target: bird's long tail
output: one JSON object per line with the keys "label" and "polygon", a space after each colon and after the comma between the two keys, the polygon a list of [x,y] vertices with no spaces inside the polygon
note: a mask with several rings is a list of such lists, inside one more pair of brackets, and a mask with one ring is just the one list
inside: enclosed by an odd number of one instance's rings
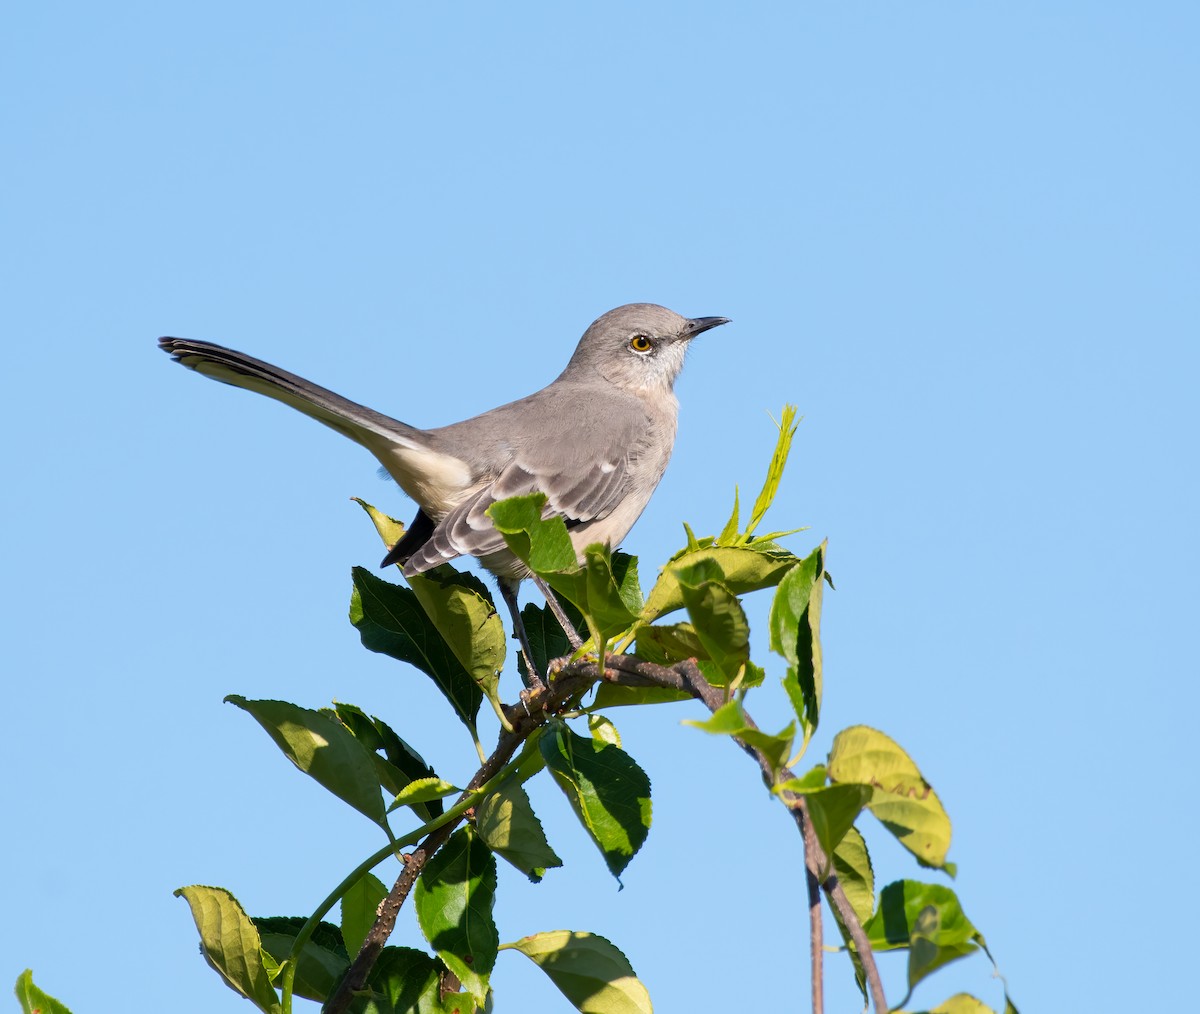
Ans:
{"label": "bird's long tail", "polygon": [[374,411],[282,369],[239,352],[212,343],[169,337],[159,338],[159,347],[181,364],[215,380],[262,394],[286,404],[311,417],[373,451],[388,444],[420,448],[424,445],[420,432],[407,424]]}

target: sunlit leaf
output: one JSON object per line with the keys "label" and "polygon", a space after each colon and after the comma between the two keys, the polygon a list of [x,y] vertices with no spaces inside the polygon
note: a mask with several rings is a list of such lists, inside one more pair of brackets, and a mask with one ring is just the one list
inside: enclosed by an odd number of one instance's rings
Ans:
{"label": "sunlit leaf", "polygon": [[761,751],[773,770],[777,772],[784,766],[790,753],[795,731],[795,722],[790,723],[780,733],[773,735],[765,733],[751,725],[740,703],[736,699],[726,702],[705,721],[685,720],[684,724],[695,727],[711,734],[718,734],[736,737]]}
{"label": "sunlit leaf", "polygon": [[344,946],[350,955],[356,954],[377,918],[379,906],[388,893],[386,885],[373,874],[368,872],[353,885],[342,897],[340,904],[340,928]]}
{"label": "sunlit leaf", "polygon": [[593,738],[602,743],[607,743],[618,747],[622,745],[620,735],[612,721],[603,715],[593,714],[588,716],[588,728]]}
{"label": "sunlit leaf", "polygon": [[798,560],[793,554],[777,546],[761,546],[755,544],[733,547],[708,546],[686,554],[667,564],[648,596],[640,616],[641,620],[648,623],[685,605],[679,576],[682,571],[695,578],[697,564],[711,563],[716,567],[712,575],[734,594],[738,595],[775,585]]}
{"label": "sunlit leaf", "polygon": [[27,969],[18,977],[15,988],[15,992],[22,1009],[23,1014],[71,1014],[66,1005],[50,996],[34,984],[31,970]]}
{"label": "sunlit leaf", "polygon": [[951,838],[950,821],[932,788],[902,748],[883,733],[865,726],[853,726],[842,731],[835,738],[829,757],[830,778],[837,782],[850,782],[872,786],[874,791],[868,807],[874,815],[923,865],[952,871],[952,866],[945,861]]}
{"label": "sunlit leaf", "polygon": [[909,948],[909,990],[924,977],[941,966],[979,950],[977,940],[978,932],[965,915],[953,891],[948,887],[905,880],[891,883],[881,891],[878,910],[863,927],[874,950]]}
{"label": "sunlit leaf", "polygon": [[795,405],[784,404],[781,414],[778,440],[769,465],[764,485],[757,498],[745,531],[747,535],[752,534],[773,502],[789,456],[792,440],[796,431],[795,421],[796,409]]}
{"label": "sunlit leaf", "polygon": [[649,996],[624,954],[606,939],[594,934],[562,930],[535,934],[502,947],[523,952],[544,971],[554,984],[581,1014],[651,1014],[652,1008]]}
{"label": "sunlit leaf", "polygon": [[359,498],[353,496],[352,500],[357,503],[368,515],[374,525],[386,548],[390,550],[402,539],[406,531],[406,525],[399,520],[390,516]]}
{"label": "sunlit leaf", "polygon": [[415,803],[425,803],[451,795],[461,793],[461,789],[437,777],[413,780],[399,792],[387,808],[389,813],[402,806],[409,806]]}
{"label": "sunlit leaf", "polygon": [[463,668],[485,695],[495,697],[507,650],[505,630],[489,593],[479,577],[444,566],[409,578],[409,583],[422,607]]}
{"label": "sunlit leaf", "polygon": [[343,724],[321,713],[285,701],[251,700],[231,694],[224,699],[250,714],[267,732],[292,763],[327,789],[381,826],[386,827],[386,818],[373,755]]}
{"label": "sunlit leaf", "polygon": [[187,900],[201,940],[202,952],[206,960],[232,989],[252,1001],[257,1008],[269,1014],[280,1014],[281,1004],[262,960],[260,934],[231,893],[222,888],[194,885],[176,890],[174,894]]}
{"label": "sunlit leaf", "polygon": [[516,779],[511,779],[484,800],[476,809],[475,829],[482,840],[495,852],[535,882],[540,881],[547,869],[561,867],[562,862],[547,841],[542,825],[535,813],[525,790]]}

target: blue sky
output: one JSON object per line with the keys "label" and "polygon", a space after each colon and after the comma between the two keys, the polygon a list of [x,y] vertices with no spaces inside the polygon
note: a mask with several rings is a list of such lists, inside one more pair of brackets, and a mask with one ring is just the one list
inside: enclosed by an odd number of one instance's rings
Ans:
{"label": "blue sky", "polygon": [[[7,832],[0,843],[8,982],[24,968],[79,1013],[149,1005],[182,1013],[246,1009],[201,962],[180,884],[224,884],[255,914],[304,914],[378,842],[370,824],[295,772],[225,694],[355,703],[390,719],[449,779],[469,778],[470,742],[423,679],[363,650],[346,619],[350,566],[378,560],[377,538],[349,497],[361,495],[402,516],[411,509],[360,449],[276,404],[185,374],[153,347],[160,333],[212,340],[246,350],[416,425],[444,424],[531,391],[556,376],[585,325],[610,306],[642,299],[735,322],[698,340],[679,385],[681,426],[671,470],[627,544],[648,573],[682,542],[681,520],[711,532],[725,520],[734,487],[757,489],[785,401],[805,416],[773,518],[777,527],[812,526],[791,543],[799,553],[826,537],[838,590],[825,601],[826,705],[814,758],[842,725],[871,723],[906,745],[953,817],[959,893],[1025,1010],[1180,1009],[1191,994],[1169,941],[1197,899],[1186,857],[1196,832],[1187,801],[1196,703],[1198,264],[1197,7],[1186,3],[631,4],[41,4],[12,10],[1,38],[5,375],[2,617],[9,719],[0,747]],[[503,940],[555,927],[600,931],[626,950],[662,1012],[740,1009],[765,986],[780,1009],[806,1009],[807,979],[799,842],[740,754],[678,723],[695,708],[613,716],[654,785],[655,824],[620,893],[550,786],[534,798],[566,866],[535,888],[503,872],[497,914]],[[568,1008],[525,958],[501,955],[497,1010]],[[959,987],[1000,1002],[985,961],[974,959],[929,981],[914,1002],[931,1006]],[[881,881],[918,873],[878,832],[870,839]],[[830,1010],[856,1009],[846,969],[829,959]],[[765,725],[784,724],[783,695],[765,689],[750,707]],[[766,600],[750,606],[764,662]],[[903,967],[884,961],[896,1001]],[[417,942],[410,917],[396,942]]]}

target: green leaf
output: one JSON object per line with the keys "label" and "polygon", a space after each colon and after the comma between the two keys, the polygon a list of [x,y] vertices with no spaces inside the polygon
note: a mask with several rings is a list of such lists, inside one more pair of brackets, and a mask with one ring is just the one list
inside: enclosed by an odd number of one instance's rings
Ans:
{"label": "green leaf", "polygon": [[364,647],[413,665],[430,676],[467,727],[473,731],[482,696],[481,691],[421,607],[414,591],[381,580],[362,568],[354,568],[352,573],[354,586],[350,610],[351,623],[358,629]]}
{"label": "green leaf", "polygon": [[414,899],[418,921],[424,934],[448,968],[458,977],[464,989],[482,1007],[488,991],[488,979],[494,966],[499,940],[493,917],[496,876],[495,858],[489,849],[468,826],[455,833],[428,862],[416,885]]}
{"label": "green leaf", "polygon": [[651,1014],[652,1008],[649,995],[624,954],[605,938],[594,934],[560,930],[528,936],[502,947],[520,951],[536,963],[581,1014]]}
{"label": "green leaf", "polygon": [[719,581],[706,580],[694,585],[681,582],[680,589],[695,633],[702,645],[708,658],[715,663],[724,677],[721,685],[726,685],[736,677],[749,659],[749,624],[737,597]]}
{"label": "green leaf", "polygon": [[71,1014],[66,1005],[48,995],[34,984],[31,970],[27,969],[16,979],[15,992],[21,1006],[23,1014]]}
{"label": "green leaf", "polygon": [[945,861],[951,838],[950,821],[932,788],[924,779],[911,759],[893,740],[881,732],[865,726],[853,726],[842,731],[835,737],[829,758],[830,778],[837,782],[850,782],[872,786],[874,791],[868,807],[874,815],[923,865],[953,872],[953,867]]}
{"label": "green leaf", "polygon": [[261,941],[258,931],[231,893],[224,889],[194,885],[176,890],[174,894],[187,900],[201,940],[202,952],[206,960],[232,989],[249,999],[266,1014],[278,1014],[281,1010],[278,996],[272,985],[261,955]]}
{"label": "green leaf", "polygon": [[542,826],[533,809],[528,796],[521,784],[515,779],[508,781],[497,791],[486,797],[476,809],[476,831],[487,846],[535,882],[540,881],[547,869],[562,867],[562,862],[548,843]]}
{"label": "green leaf", "polygon": [[388,894],[388,889],[380,879],[368,871],[342,897],[340,902],[341,926],[341,936],[347,952],[352,955],[357,953],[377,918],[379,905]]}
{"label": "green leaf", "polygon": [[909,989],[936,968],[978,950],[978,932],[965,915],[953,891],[946,886],[903,880],[887,885],[880,894],[878,911],[863,927],[873,948],[877,951],[910,948]]}
{"label": "green leaf", "polygon": [[793,554],[773,544],[755,543],[750,545],[734,547],[705,547],[681,556],[666,565],[651,591],[639,617],[648,623],[685,605],[679,576],[683,573],[693,579],[689,583],[696,583],[696,565],[711,563],[715,568],[711,575],[737,596],[777,584],[782,576],[799,561]]}
{"label": "green leaf", "polygon": [[958,993],[930,1010],[928,1014],[995,1014],[993,1009],[967,993]]}
{"label": "green leaf", "polygon": [[536,573],[548,578],[550,574],[578,571],[577,556],[564,522],[560,516],[547,516],[546,497],[542,492],[508,499],[492,504],[486,512],[512,551]]}
{"label": "green leaf", "polygon": [[[571,599],[584,615],[593,634],[605,640],[632,626],[641,605],[636,572],[636,568],[632,568],[632,583],[628,580],[631,570],[628,563],[632,558],[625,556],[625,570],[620,580],[614,568],[614,561],[608,547],[598,544],[588,546],[584,551],[585,597]],[[563,587],[563,594],[571,598],[569,587]],[[555,579],[551,576],[546,579],[555,588]]]}
{"label": "green leaf", "polygon": [[750,724],[740,703],[736,699],[726,702],[705,721],[685,720],[683,724],[689,725],[711,734],[728,735],[737,738],[761,751],[776,774],[784,766],[790,753],[795,731],[795,722],[791,723],[776,735],[764,733]]}
{"label": "green leaf", "polygon": [[340,798],[383,827],[387,827],[385,813],[373,754],[342,724],[321,713],[285,701],[251,700],[231,694],[224,699],[250,714],[267,732],[293,764]]}
{"label": "green leaf", "polygon": [[545,762],[556,782],[566,795],[577,816],[599,848],[611,873],[618,878],[646,839],[651,821],[650,781],[648,777],[632,758],[617,746],[577,735],[561,721],[555,721],[545,730],[539,744]]}
{"label": "green leaf", "polygon": [[771,649],[782,655],[790,663],[782,684],[803,729],[805,747],[818,724],[822,692],[822,657],[819,634],[823,587],[825,544],[823,544],[786,574],[780,583],[773,602],[769,620]]}
{"label": "green leaf", "polygon": [[638,573],[638,561],[636,557],[615,550],[611,555],[611,568],[619,595],[627,611],[634,616],[639,614],[644,604]]}
{"label": "green leaf", "polygon": [[366,1007],[364,1014],[453,1014],[471,1014],[476,1009],[473,999],[456,992],[442,993],[444,968],[438,960],[423,951],[406,947],[389,946],[384,948],[369,976],[367,985],[376,1006]]}
{"label": "green leaf", "polygon": [[832,856],[836,847],[853,825],[863,807],[871,797],[872,791],[868,786],[852,784],[837,784],[803,793],[806,798],[814,832],[826,856]]}
{"label": "green leaf", "polygon": [[391,550],[405,534],[406,528],[405,524],[395,518],[391,517],[359,498],[353,496],[352,500],[357,503],[367,513],[381,538],[387,550]]}
{"label": "green leaf", "polygon": [[602,683],[597,687],[591,708],[597,710],[622,706],[673,703],[692,700],[691,695],[685,691],[659,687],[633,687],[606,683]]}
{"label": "green leaf", "polygon": [[806,793],[813,790],[822,788],[826,785],[828,773],[826,768],[822,765],[817,765],[798,778],[793,778],[775,785],[772,791],[779,793],[786,791],[798,793]]}
{"label": "green leaf", "polygon": [[620,735],[612,721],[603,715],[597,714],[588,715],[588,730],[594,739],[601,743],[607,743],[618,747],[622,745]]}
{"label": "green leaf", "polygon": [[[416,750],[399,736],[381,719],[370,717],[355,705],[336,703],[335,715],[359,740],[366,748],[376,754],[374,759],[380,783],[390,796],[395,797],[412,781],[437,776],[432,768]],[[431,800],[426,803],[409,803],[412,809],[422,821],[427,822],[444,812],[440,800]],[[377,751],[382,751],[385,756],[379,757]]]}
{"label": "green leaf", "polygon": [[391,812],[402,806],[410,806],[416,803],[425,803],[451,795],[461,793],[463,790],[437,777],[413,780],[398,793],[393,801],[388,805],[387,810]]}
{"label": "green leaf", "polygon": [[695,629],[690,623],[683,622],[670,625],[639,625],[636,629],[636,644],[635,653],[641,658],[654,664],[669,666],[689,658],[707,659],[708,655]]}
{"label": "green leaf", "polygon": [[459,572],[448,566],[443,566],[409,579],[409,583],[422,607],[465,671],[487,696],[496,699],[500,672],[503,667],[507,649],[505,630],[490,595],[480,579],[470,574]]}
{"label": "green leaf", "polygon": [[[293,987],[296,995],[322,1003],[336,986],[351,964],[340,930],[329,922],[321,922],[300,951]],[[289,957],[298,934],[307,920],[297,917],[260,917],[252,920],[261,937],[263,951],[278,965],[282,965]]]}
{"label": "green leaf", "polygon": [[861,923],[865,923],[874,914],[874,882],[873,871],[865,840],[857,828],[851,826],[833,852],[834,870],[850,904]]}
{"label": "green leaf", "polygon": [[[548,606],[539,606],[528,602],[521,611],[522,620],[534,658],[533,662],[539,673],[544,675],[548,670],[550,660],[570,655],[571,651],[570,644],[560,625]],[[522,653],[518,651],[518,670],[527,681],[528,674]]]}
{"label": "green leaf", "polygon": [[740,528],[740,513],[739,490],[735,485],[735,497],[731,515],[715,541],[716,545],[724,545],[737,544]]}
{"label": "green leaf", "polygon": [[777,443],[768,468],[768,472],[762,489],[754,505],[749,523],[746,529],[746,534],[751,535],[761,521],[774,499],[790,452],[791,445],[796,429],[794,422],[796,415],[796,406],[785,404],[782,409]]}

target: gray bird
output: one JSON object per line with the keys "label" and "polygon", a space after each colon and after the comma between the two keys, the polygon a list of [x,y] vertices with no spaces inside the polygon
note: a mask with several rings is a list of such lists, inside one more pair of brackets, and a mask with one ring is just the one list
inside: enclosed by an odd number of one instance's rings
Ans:
{"label": "gray bird", "polygon": [[[723,317],[685,318],[655,303],[623,305],[600,316],[584,333],[566,368],[552,383],[533,394],[458,423],[425,431],[367,408],[269,364],[215,344],[165,337],[158,344],[179,363],[214,379],[272,397],[312,417],[367,448],[420,508],[415,519],[381,564],[401,563],[405,576],[416,575],[460,556],[474,556],[494,575],[509,608],[534,686],[539,685],[517,606],[517,585],[531,573],[509,550],[485,513],[492,503],[506,498],[539,491],[547,495],[546,516],[562,516],[578,554],[594,542],[616,547],[634,525],[663,476],[676,436],[678,403],[673,391],[690,339],[729,320]],[[579,641],[547,585],[537,582],[573,642]]]}

